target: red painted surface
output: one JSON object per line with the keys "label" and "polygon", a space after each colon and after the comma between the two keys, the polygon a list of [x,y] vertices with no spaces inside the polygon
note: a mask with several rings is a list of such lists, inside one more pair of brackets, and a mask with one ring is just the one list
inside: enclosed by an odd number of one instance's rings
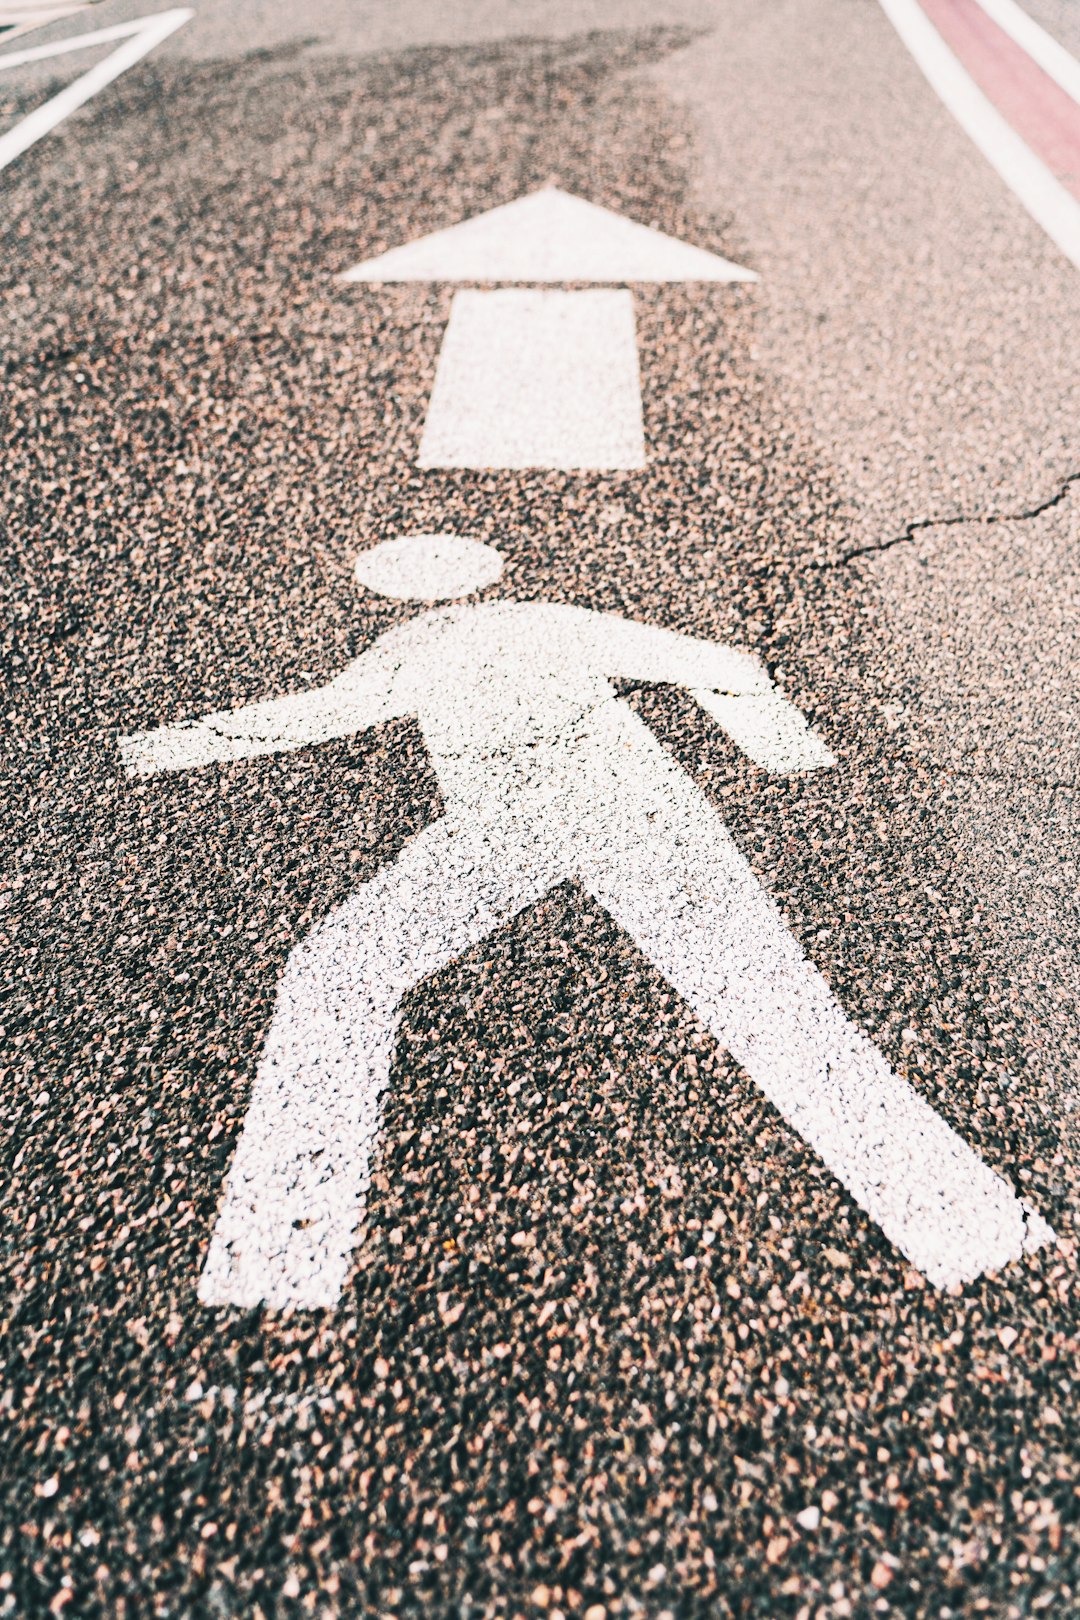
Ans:
{"label": "red painted surface", "polygon": [[1080,107],[972,0],[920,0],[926,14],[975,82],[1024,141],[1074,196],[1080,201]]}

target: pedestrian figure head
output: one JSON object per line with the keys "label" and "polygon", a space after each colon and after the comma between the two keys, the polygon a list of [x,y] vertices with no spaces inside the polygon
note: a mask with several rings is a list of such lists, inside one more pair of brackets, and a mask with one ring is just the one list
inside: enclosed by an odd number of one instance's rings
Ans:
{"label": "pedestrian figure head", "polygon": [[356,578],[367,588],[381,595],[397,599],[433,602],[450,600],[470,595],[493,583],[500,577],[504,565],[502,555],[494,548],[480,542],[444,533],[414,535],[381,543],[362,553],[355,564]]}

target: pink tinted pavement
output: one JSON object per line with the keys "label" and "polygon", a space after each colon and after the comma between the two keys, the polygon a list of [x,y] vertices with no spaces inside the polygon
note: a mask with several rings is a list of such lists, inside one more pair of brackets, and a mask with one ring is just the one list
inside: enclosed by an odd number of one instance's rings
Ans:
{"label": "pink tinted pavement", "polygon": [[973,0],[920,0],[924,11],[975,82],[1060,183],[1080,201],[1080,106]]}

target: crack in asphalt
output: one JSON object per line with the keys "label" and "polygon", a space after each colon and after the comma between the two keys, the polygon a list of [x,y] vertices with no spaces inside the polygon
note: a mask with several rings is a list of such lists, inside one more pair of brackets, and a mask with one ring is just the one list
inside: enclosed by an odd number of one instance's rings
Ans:
{"label": "crack in asphalt", "polygon": [[902,533],[886,540],[869,543],[845,553],[834,563],[826,564],[827,567],[841,567],[867,556],[876,555],[912,541],[918,532],[932,528],[983,524],[988,525],[1023,522],[1036,518],[1064,502],[1073,486],[1080,481],[1080,470],[1068,475],[1051,496],[1036,506],[1018,511],[977,516],[934,517],[917,519],[909,522]]}

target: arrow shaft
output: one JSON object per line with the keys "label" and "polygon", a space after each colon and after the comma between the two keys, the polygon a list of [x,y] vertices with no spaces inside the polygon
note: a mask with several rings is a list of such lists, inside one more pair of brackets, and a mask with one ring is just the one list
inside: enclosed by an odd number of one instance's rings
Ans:
{"label": "arrow shaft", "polygon": [[494,291],[460,291],[455,294],[439,360],[419,456],[421,468],[635,470],[645,464],[639,369],[632,294],[623,288],[570,291],[505,289]]}

